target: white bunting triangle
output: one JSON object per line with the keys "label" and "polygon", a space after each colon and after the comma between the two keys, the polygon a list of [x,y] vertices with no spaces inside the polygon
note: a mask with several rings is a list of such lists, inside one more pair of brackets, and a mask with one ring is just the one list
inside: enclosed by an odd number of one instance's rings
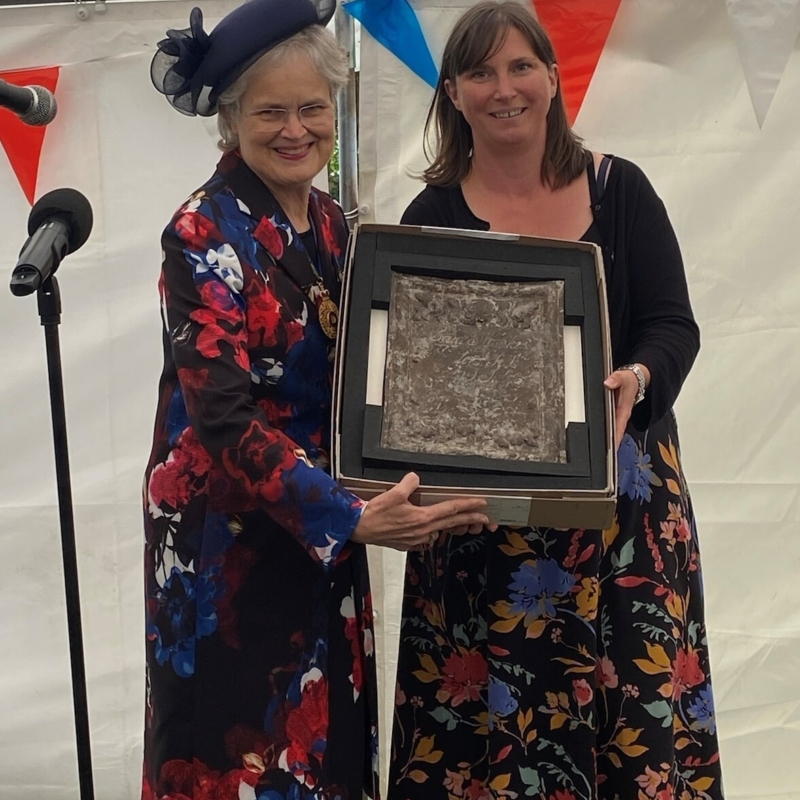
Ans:
{"label": "white bunting triangle", "polygon": [[725,0],[733,26],[749,92],[759,127],[761,128],[778,87],[800,31],[800,0]]}

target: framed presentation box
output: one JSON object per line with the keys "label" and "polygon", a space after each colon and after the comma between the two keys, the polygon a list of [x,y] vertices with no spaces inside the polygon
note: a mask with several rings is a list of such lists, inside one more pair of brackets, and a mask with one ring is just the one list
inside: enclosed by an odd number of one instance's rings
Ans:
{"label": "framed presentation box", "polygon": [[504,525],[606,528],[611,524],[616,502],[616,460],[613,445],[613,398],[602,382],[611,370],[609,330],[602,254],[595,244],[473,231],[368,224],[356,226],[351,238],[343,284],[340,330],[335,370],[332,462],[335,478],[365,500],[389,488],[411,470],[422,482],[415,501],[426,504],[461,495],[486,496],[490,519]]}

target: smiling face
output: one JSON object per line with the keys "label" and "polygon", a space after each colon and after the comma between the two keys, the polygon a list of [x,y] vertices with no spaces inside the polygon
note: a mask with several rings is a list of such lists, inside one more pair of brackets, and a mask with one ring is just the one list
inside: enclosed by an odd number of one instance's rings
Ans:
{"label": "smiling face", "polygon": [[[238,138],[241,155],[247,165],[273,190],[309,190],[313,179],[326,165],[333,151],[335,131],[330,88],[326,80],[316,69],[306,55],[291,52],[286,58],[261,70],[251,78],[241,98],[238,113],[231,121],[231,128]],[[283,124],[277,123],[275,109],[285,109]],[[317,107],[302,113],[302,122],[297,110]]]}
{"label": "smiling face", "polygon": [[537,57],[530,44],[518,29],[512,27],[500,34],[488,58],[481,64],[445,82],[445,89],[455,108],[460,111],[471,128],[475,147],[492,147],[530,142],[545,138],[547,114],[558,87],[558,71],[555,63],[549,67]]}

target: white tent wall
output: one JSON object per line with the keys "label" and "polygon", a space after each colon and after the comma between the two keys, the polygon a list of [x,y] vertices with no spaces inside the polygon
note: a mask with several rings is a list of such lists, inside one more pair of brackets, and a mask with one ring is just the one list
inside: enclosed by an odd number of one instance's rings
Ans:
{"label": "white tent wall", "polygon": [[[800,798],[800,611],[794,595],[800,556],[799,483],[800,271],[795,268],[796,188],[800,174],[800,61],[795,48],[762,129],[756,125],[724,0],[623,0],[576,126],[592,148],[634,159],[645,169],[668,206],[683,247],[694,305],[704,336],[703,350],[678,404],[684,459],[698,510],[725,781],[730,798]],[[0,8],[0,71],[60,64],[59,114],[46,132],[37,195],[67,185],[86,193],[96,213],[91,240],[59,271],[64,309],[61,337],[83,608],[97,800],[137,799],[144,689],[140,482],[149,447],[161,356],[156,283],[160,258],[158,235],[177,204],[210,173],[217,156],[211,124],[178,116],[150,86],[148,68],[153,48],[167,27],[185,27],[192,1],[108,3],[107,13],[79,22],[74,7]],[[78,797],[58,521],[43,336],[33,298],[19,299],[2,289],[0,299],[0,609],[0,797],[19,800]],[[421,129],[430,89],[365,34],[361,54],[361,202],[370,208],[361,219],[394,222],[420,186],[406,172],[422,167]],[[372,552],[384,696],[383,745],[387,754],[403,559],[392,552]],[[30,209],[7,159],[0,152],[0,275],[10,276]],[[454,19],[469,0],[415,1],[435,58]],[[215,0],[203,4],[210,26],[239,0]]]}

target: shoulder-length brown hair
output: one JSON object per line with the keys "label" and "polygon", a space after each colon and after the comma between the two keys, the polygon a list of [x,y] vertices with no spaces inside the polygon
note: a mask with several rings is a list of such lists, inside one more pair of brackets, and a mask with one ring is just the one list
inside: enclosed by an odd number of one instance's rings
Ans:
{"label": "shoulder-length brown hair", "polygon": [[[460,185],[469,173],[473,140],[471,128],[460,111],[455,108],[445,89],[445,81],[454,82],[457,76],[480,66],[501,47],[510,28],[518,30],[530,45],[536,56],[549,68],[556,63],[553,46],[545,31],[529,11],[519,3],[507,0],[483,0],[464,13],[457,22],[446,43],[438,83],[426,118],[424,150],[431,164],[421,175],[426,183],[439,186]],[[563,187],[579,176],[586,167],[588,156],[579,137],[571,131],[567,118],[559,82],[546,119],[546,141],[541,170],[542,181],[554,189]],[[432,138],[435,143],[431,151],[429,144]]]}

